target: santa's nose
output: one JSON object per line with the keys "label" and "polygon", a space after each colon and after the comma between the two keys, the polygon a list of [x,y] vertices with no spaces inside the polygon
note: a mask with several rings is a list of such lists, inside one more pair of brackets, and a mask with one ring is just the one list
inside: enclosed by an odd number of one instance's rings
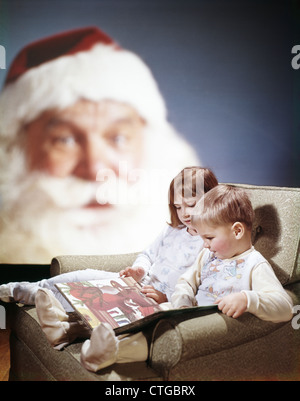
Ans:
{"label": "santa's nose", "polygon": [[82,150],[81,159],[80,159],[76,169],[75,170],[74,175],[82,179],[93,181],[96,181],[98,174],[105,169],[106,170],[110,170],[114,173],[117,173],[115,161],[110,156],[109,151],[105,145],[99,141],[90,141]]}

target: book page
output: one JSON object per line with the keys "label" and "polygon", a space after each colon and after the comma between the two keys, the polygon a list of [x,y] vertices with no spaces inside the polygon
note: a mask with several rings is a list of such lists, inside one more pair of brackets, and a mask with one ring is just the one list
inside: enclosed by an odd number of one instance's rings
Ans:
{"label": "book page", "polygon": [[125,278],[116,278],[112,280],[94,280],[82,282],[58,283],[56,286],[69,302],[76,311],[80,314],[91,329],[97,326],[102,322],[107,322],[114,328],[122,327],[161,310],[160,306],[151,298],[149,298],[140,292],[141,286],[130,276]]}

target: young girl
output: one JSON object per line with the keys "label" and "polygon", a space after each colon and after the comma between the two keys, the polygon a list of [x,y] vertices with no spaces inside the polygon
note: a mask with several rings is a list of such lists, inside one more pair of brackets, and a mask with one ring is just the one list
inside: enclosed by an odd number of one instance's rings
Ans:
{"label": "young girl", "polygon": [[202,240],[191,227],[191,217],[195,206],[200,197],[218,184],[216,177],[209,169],[197,167],[190,167],[183,170],[171,181],[169,192],[169,207],[171,223],[169,223],[151,246],[139,255],[133,265],[120,272],[122,276],[131,276],[137,281],[141,281],[144,286],[143,291],[146,295],[154,299],[159,303],[166,302],[170,300],[178,279],[185,271],[189,267],[193,264],[203,244]]}
{"label": "young girl", "polygon": [[[266,259],[252,246],[251,239],[252,222],[254,213],[249,199],[244,191],[230,186],[219,185],[206,194],[202,202],[195,209],[195,213],[191,220],[193,229],[199,233],[204,241],[204,247],[193,267],[181,276],[172,296],[172,304],[167,307],[179,308],[199,305],[218,304],[220,310],[229,317],[237,318],[245,312],[249,312],[261,319],[276,322],[289,321],[293,315],[292,309],[293,305],[291,298],[283,288]],[[147,359],[148,352],[147,343],[142,333],[116,337],[113,331],[109,325],[102,324],[92,331],[91,339],[84,342],[81,353],[81,362],[89,370],[96,371],[116,362],[141,361]]]}
{"label": "young girl", "polygon": [[[185,271],[189,267],[193,264],[203,245],[203,241],[191,227],[191,217],[194,207],[203,194],[219,184],[212,171],[206,168],[198,167],[184,168],[172,181],[169,190],[169,207],[171,221],[152,245],[138,256],[132,267],[125,268],[120,274],[126,276],[131,276],[145,285],[143,291],[147,296],[153,298],[160,303],[169,300],[173,292],[178,279]],[[34,283],[11,283],[0,286],[0,299],[7,301],[11,300],[25,304],[36,304],[41,325],[51,344],[55,346],[71,341],[76,334],[75,323],[68,323],[68,315],[64,312],[73,310],[56,288],[54,284],[59,283],[100,279],[106,278],[111,279],[116,278],[117,273],[88,269],[68,273]],[[50,303],[55,304],[55,313]],[[35,297],[39,289],[39,300]]]}

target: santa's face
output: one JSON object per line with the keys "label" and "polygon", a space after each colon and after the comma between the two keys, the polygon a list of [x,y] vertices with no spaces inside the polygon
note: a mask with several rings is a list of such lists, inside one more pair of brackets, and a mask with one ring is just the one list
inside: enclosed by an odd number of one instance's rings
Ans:
{"label": "santa's face", "polygon": [[137,188],[144,188],[148,181],[148,177],[138,172],[144,171],[146,124],[136,111],[129,105],[108,100],[97,102],[82,100],[62,110],[46,111],[25,127],[20,138],[19,147],[24,146],[25,153],[16,152],[14,157],[8,153],[12,147],[8,147],[6,156],[10,163],[9,167],[18,166],[16,173],[2,174],[1,185],[2,208],[0,212],[2,227],[0,231],[0,257],[6,262],[21,262],[48,263],[56,254],[79,254],[124,253],[140,249],[150,242],[148,236],[139,234],[145,225],[152,234],[160,227],[158,223],[164,221],[165,214],[160,205],[147,205],[139,201],[138,195],[145,192]]}
{"label": "santa's face", "polygon": [[[57,205],[64,207],[71,223],[81,227],[92,227],[105,224],[115,216],[111,213],[119,202],[116,182],[122,182],[126,188],[130,186],[127,175],[129,171],[141,167],[144,122],[137,112],[129,105],[110,100],[95,102],[87,100],[79,100],[74,104],[62,110],[47,111],[25,127],[25,150],[29,173],[38,171],[44,173],[45,187],[46,191],[51,195]],[[72,182],[68,187],[66,179]],[[121,164],[126,168],[120,168]]]}
{"label": "santa's face", "polygon": [[119,161],[126,161],[129,169],[139,167],[143,141],[142,131],[144,127],[144,122],[136,111],[129,105],[109,100],[104,100],[97,103],[86,100],[79,100],[73,105],[65,109],[45,112],[26,127],[26,147],[29,169],[43,171],[54,177],[64,178],[70,176],[74,176],[84,180],[95,181],[99,172],[104,169],[111,169],[115,174],[119,175]]}
{"label": "santa's face", "polygon": [[[188,145],[181,141],[174,130],[166,123],[156,126],[146,124],[134,108],[127,104],[109,100],[96,102],[81,100],[65,109],[46,111],[22,129],[17,139],[3,141],[0,151],[0,195],[1,199],[0,216],[0,261],[7,263],[49,263],[52,257],[61,254],[106,254],[135,252],[150,244],[162,228],[167,218],[167,192],[172,176],[185,166],[187,160],[194,160],[192,151]],[[165,152],[170,145],[173,151]]]}

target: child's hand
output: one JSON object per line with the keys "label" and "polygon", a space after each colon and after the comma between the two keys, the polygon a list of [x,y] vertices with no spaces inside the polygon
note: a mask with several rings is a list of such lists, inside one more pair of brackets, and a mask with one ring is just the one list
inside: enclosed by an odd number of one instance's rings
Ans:
{"label": "child's hand", "polygon": [[218,304],[218,308],[225,314],[230,317],[236,318],[240,316],[246,311],[248,302],[246,294],[242,292],[237,293],[231,294],[219,299],[217,299],[215,303]]}
{"label": "child's hand", "polygon": [[121,277],[131,277],[138,282],[143,278],[145,273],[144,268],[140,267],[135,267],[129,266],[124,269],[119,273]]}
{"label": "child's hand", "polygon": [[144,286],[141,292],[145,294],[148,297],[154,299],[157,303],[161,304],[160,303],[166,302],[168,301],[166,295],[163,293],[157,290],[153,287],[148,285],[149,286]]}

